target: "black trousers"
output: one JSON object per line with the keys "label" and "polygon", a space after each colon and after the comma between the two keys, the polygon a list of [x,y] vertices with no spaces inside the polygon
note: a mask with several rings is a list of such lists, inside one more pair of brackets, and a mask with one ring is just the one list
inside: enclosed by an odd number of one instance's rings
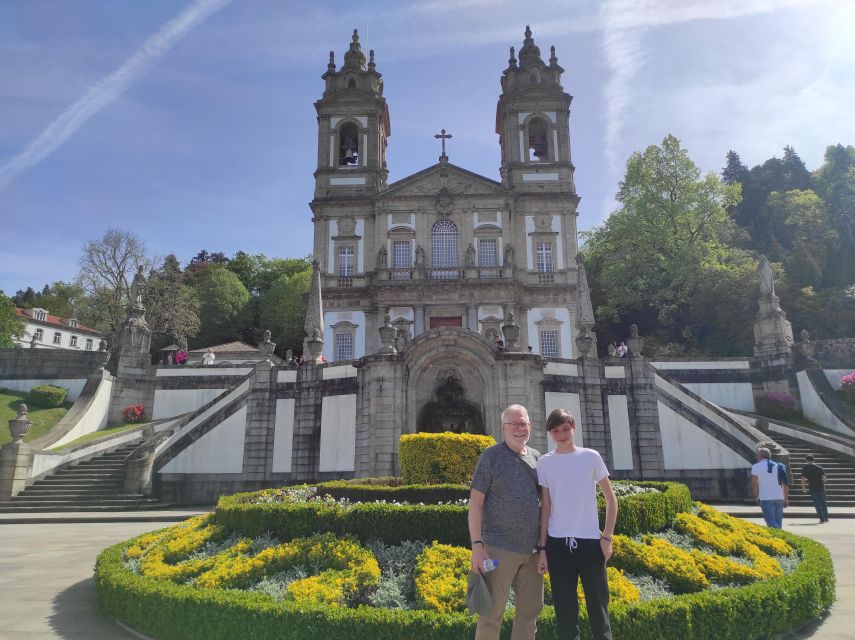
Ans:
{"label": "black trousers", "polygon": [[593,640],[613,640],[608,613],[609,594],[605,560],[598,539],[553,538],[549,536],[546,546],[546,550],[550,580],[560,640],[579,640],[579,606],[577,590],[578,581],[581,578]]}

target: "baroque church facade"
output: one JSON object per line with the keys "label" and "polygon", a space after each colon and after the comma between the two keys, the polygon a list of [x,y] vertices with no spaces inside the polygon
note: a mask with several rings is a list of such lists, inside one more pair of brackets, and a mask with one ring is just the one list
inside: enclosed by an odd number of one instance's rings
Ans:
{"label": "baroque church facade", "polygon": [[315,104],[318,116],[318,149],[313,202],[314,254],[322,266],[324,356],[330,362],[356,360],[383,347],[378,332],[387,314],[396,330],[398,347],[430,330],[445,326],[467,328],[493,342],[509,317],[520,327],[520,348],[549,358],[575,358],[577,290],[577,205],[570,149],[569,112],[571,98],[561,85],[562,69],[553,50],[545,63],[528,27],[518,57],[513,50],[502,76],[496,115],[501,182],[453,165],[445,151],[446,133],[441,131],[442,154],[436,164],[395,182],[388,184],[387,145],[392,133],[389,108],[383,95],[384,84],[371,51],[366,59],[356,32],[339,68],[331,51],[323,96]]}

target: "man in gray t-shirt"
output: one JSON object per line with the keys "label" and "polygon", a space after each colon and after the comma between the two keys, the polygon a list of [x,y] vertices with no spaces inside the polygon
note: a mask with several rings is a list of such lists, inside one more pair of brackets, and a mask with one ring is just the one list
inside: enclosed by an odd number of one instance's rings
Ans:
{"label": "man in gray t-shirt", "polygon": [[[485,449],[476,466],[473,477],[468,519],[472,548],[470,571],[484,573],[493,601],[493,610],[488,614],[483,613],[479,616],[475,640],[498,640],[511,585],[514,589],[516,609],[511,640],[533,640],[536,632],[536,622],[543,605],[543,577],[538,573],[536,548],[539,535],[539,490],[535,465],[541,454],[525,445],[530,437],[531,427],[527,410],[520,405],[510,405],[502,414],[502,442]],[[498,567],[486,572],[484,563],[487,559],[498,561]]]}

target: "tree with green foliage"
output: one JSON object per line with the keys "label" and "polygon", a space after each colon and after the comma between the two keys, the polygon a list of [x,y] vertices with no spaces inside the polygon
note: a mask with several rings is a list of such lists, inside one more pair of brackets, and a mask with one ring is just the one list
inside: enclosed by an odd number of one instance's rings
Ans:
{"label": "tree with green foliage", "polygon": [[737,151],[729,150],[726,155],[726,165],[722,171],[722,182],[728,185],[745,183],[749,174],[749,170],[747,166],[743,164]]}
{"label": "tree with green foliage", "polygon": [[831,224],[837,232],[840,238],[838,249],[829,258],[825,281],[829,286],[844,287],[855,283],[855,208],[855,147],[837,144],[827,147],[823,164],[817,173],[815,181],[817,194],[825,201]]}
{"label": "tree with green foliage", "polygon": [[277,344],[277,350],[283,355],[288,348],[299,354],[302,350],[302,343],[305,336],[304,325],[307,302],[307,295],[311,282],[312,268],[310,264],[306,268],[291,275],[283,275],[270,286],[260,304],[260,326],[271,331]]}
{"label": "tree with green foliage", "polygon": [[165,257],[160,269],[152,271],[146,287],[144,299],[147,321],[153,333],[169,337],[176,342],[180,337],[195,337],[200,329],[199,309],[199,300],[195,290],[184,284],[182,267],[173,253]]}
{"label": "tree with green foliage", "polygon": [[202,345],[239,339],[243,337],[243,333],[247,326],[247,307],[252,297],[237,275],[221,265],[211,265],[202,275],[196,288],[200,304],[199,313],[201,325],[196,343]]}
{"label": "tree with green foliage", "polygon": [[793,285],[800,288],[805,286],[820,287],[829,256],[836,252],[838,240],[838,234],[831,226],[824,202],[813,190],[791,190],[783,193],[773,192],[768,196],[766,206],[766,216],[770,223],[776,225],[776,249],[769,257],[784,264],[784,268]]}
{"label": "tree with green foliage", "polygon": [[16,306],[12,299],[5,296],[4,292],[0,289],[0,348],[9,348],[15,346],[14,338],[22,338],[25,334],[25,328],[24,324],[18,317],[16,311]]}
{"label": "tree with green foliage", "polygon": [[[620,208],[609,217],[602,226],[586,234],[584,252],[588,258],[589,272],[605,299],[598,305],[597,314],[601,322],[621,325],[625,329],[634,321],[654,342],[684,344],[688,349],[703,352],[712,341],[719,345],[726,340],[712,340],[709,335],[717,330],[707,322],[709,311],[702,302],[718,295],[715,291],[738,290],[756,266],[750,256],[730,245],[736,230],[725,209],[739,202],[740,184],[724,184],[713,172],[703,176],[677,138],[669,134],[660,146],[651,145],[644,152],[631,155],[617,195]],[[734,318],[732,305],[727,304],[737,331],[750,331],[750,319],[746,325],[743,318]]]}

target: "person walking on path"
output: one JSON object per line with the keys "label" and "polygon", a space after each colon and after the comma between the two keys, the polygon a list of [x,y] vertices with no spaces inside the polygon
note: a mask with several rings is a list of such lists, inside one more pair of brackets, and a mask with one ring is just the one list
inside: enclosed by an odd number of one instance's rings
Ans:
{"label": "person walking on path", "polygon": [[808,454],[805,458],[807,462],[803,467],[801,471],[801,485],[803,492],[806,488],[806,483],[821,524],[826,523],[829,519],[825,486],[827,477],[823,468],[819,465],[815,464],[813,455]]}
{"label": "person walking on path", "polygon": [[[492,597],[493,607],[489,613],[479,615],[474,640],[498,640],[511,585],[515,594],[515,614],[511,640],[534,640],[537,620],[543,606],[543,577],[538,571],[536,548],[539,534],[539,493],[536,469],[539,452],[527,446],[531,431],[528,412],[522,405],[514,404],[506,408],[501,416],[503,441],[484,450],[477,463],[472,478],[468,522],[472,550],[469,571],[483,574]],[[498,561],[498,566],[491,570],[487,560]]]}
{"label": "person walking on path", "polygon": [[757,462],[751,468],[752,494],[759,503],[766,525],[771,528],[782,529],[783,510],[788,504],[789,488],[785,465],[772,461],[770,449],[762,447],[757,450]]}
{"label": "person walking on path", "polygon": [[[612,554],[612,540],[617,514],[618,503],[605,465],[598,451],[576,446],[574,442],[576,423],[573,414],[565,409],[556,409],[547,417],[546,428],[556,445],[555,449],[539,458],[537,469],[542,501],[538,569],[541,574],[549,572],[560,640],[580,640],[579,607],[577,587],[580,577],[584,591],[586,606],[594,640],[613,640],[608,612],[609,596],[606,565]],[[596,491],[597,484],[601,488],[606,504],[605,529],[600,533]]]}

